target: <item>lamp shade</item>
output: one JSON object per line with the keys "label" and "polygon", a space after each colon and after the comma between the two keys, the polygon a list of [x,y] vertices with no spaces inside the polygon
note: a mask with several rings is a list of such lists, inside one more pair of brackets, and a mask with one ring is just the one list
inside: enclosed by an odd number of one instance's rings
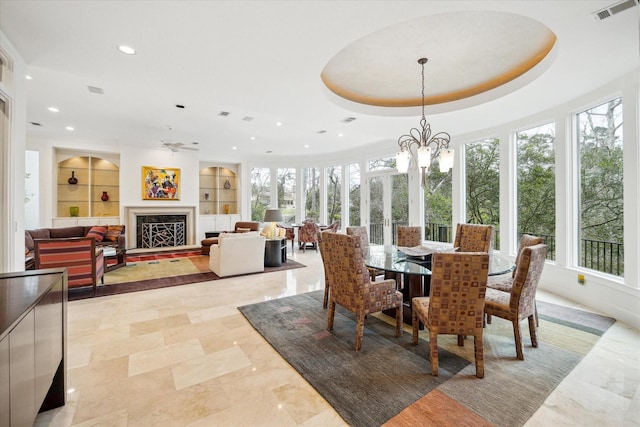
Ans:
{"label": "lamp shade", "polygon": [[283,217],[282,212],[278,209],[269,209],[265,211],[264,222],[281,222],[283,221]]}
{"label": "lamp shade", "polygon": [[399,173],[406,173],[408,170],[410,159],[410,155],[409,151],[401,151],[396,153],[396,166]]}
{"label": "lamp shade", "polygon": [[454,150],[449,148],[443,150],[440,154],[440,170],[443,174],[447,172],[453,167],[454,159]]}

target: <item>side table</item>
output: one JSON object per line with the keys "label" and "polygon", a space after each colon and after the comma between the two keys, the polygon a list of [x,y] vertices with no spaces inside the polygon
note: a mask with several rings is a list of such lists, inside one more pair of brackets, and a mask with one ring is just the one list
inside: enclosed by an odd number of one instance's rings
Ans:
{"label": "side table", "polygon": [[[282,265],[283,259],[283,246],[286,252],[286,239],[267,239],[265,242],[265,252],[264,265],[268,267],[277,267]],[[286,262],[286,254],[284,259]]]}
{"label": "side table", "polygon": [[[105,273],[118,269],[122,267],[126,266],[125,253],[121,248],[109,246],[103,248],[103,252],[105,260]],[[115,263],[108,264],[108,260],[114,261],[115,259]]]}

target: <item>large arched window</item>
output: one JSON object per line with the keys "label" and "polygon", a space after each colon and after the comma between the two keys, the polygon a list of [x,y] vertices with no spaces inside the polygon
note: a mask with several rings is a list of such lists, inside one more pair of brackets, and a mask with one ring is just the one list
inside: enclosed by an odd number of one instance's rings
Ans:
{"label": "large arched window", "polygon": [[517,235],[518,241],[522,234],[529,234],[543,237],[547,246],[547,259],[555,259],[555,216],[556,208],[555,185],[555,124],[549,124],[521,131],[516,133],[517,163]]}
{"label": "large arched window", "polygon": [[623,180],[623,145],[622,98],[617,98],[577,114],[577,126],[579,169],[579,221],[578,234],[579,256],[578,265],[595,270],[624,277]]}

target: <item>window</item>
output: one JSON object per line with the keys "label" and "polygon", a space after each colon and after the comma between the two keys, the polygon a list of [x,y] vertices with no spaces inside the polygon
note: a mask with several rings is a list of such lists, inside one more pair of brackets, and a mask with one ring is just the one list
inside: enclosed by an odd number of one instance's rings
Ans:
{"label": "window", "polygon": [[319,220],[320,199],[319,184],[319,176],[320,178],[319,168],[306,168],[302,170],[302,188],[304,189],[305,201],[305,219],[311,219],[315,221]]}
{"label": "window", "polygon": [[387,158],[372,160],[368,161],[368,171],[382,171],[396,168],[396,161],[395,157],[391,157]]}
{"label": "window", "polygon": [[360,209],[361,195],[360,193],[361,187],[360,163],[352,163],[347,166],[347,170],[349,182],[348,195],[349,223],[344,225],[359,226],[361,225],[361,213]]}
{"label": "window", "polygon": [[424,189],[424,210],[425,238],[429,240],[445,242],[453,242],[452,223],[452,174],[450,170],[445,173],[440,172],[439,167],[430,167],[426,177],[426,183]]}
{"label": "window", "polygon": [[466,144],[465,151],[466,193],[466,223],[494,225],[495,230],[494,248],[499,250],[499,140],[495,138]]}
{"label": "window", "polygon": [[578,231],[579,257],[578,264],[583,267],[620,276],[624,276],[623,194],[623,144],[622,99],[618,98],[578,114],[577,119],[577,130],[579,157],[579,227]]}
{"label": "window", "polygon": [[555,124],[548,124],[516,133],[517,161],[517,234],[518,240],[522,234],[529,234],[543,237],[547,246],[547,259],[555,259],[555,154],[554,150],[555,138]]}
{"label": "window", "polygon": [[294,168],[285,168],[283,169],[278,169],[278,180],[277,184],[278,198],[278,208],[283,212],[283,218],[285,223],[295,223],[296,221],[295,215],[296,207],[296,173]]}
{"label": "window", "polygon": [[341,213],[342,205],[341,200],[342,178],[342,171],[340,166],[331,166],[326,168],[327,180],[327,224],[331,224],[341,219]]}
{"label": "window", "polygon": [[265,211],[270,207],[270,170],[267,168],[251,168],[251,217],[252,221],[263,222]]}

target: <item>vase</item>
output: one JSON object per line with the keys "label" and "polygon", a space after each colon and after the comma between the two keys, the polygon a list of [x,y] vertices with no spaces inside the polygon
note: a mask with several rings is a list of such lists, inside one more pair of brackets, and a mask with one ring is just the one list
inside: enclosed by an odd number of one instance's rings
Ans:
{"label": "vase", "polygon": [[76,177],[75,176],[75,171],[72,171],[72,175],[71,176],[68,180],[68,183],[72,185],[78,184],[77,183],[78,181]]}
{"label": "vase", "polygon": [[230,206],[229,204],[225,204],[224,206],[224,210],[225,214],[229,214],[230,210]]}
{"label": "vase", "polygon": [[103,191],[102,193],[101,200],[106,202],[107,201],[109,200],[109,197],[106,191]]}
{"label": "vase", "polygon": [[79,207],[75,206],[72,206],[69,208],[70,212],[70,216],[73,217],[78,217],[79,213]]}

